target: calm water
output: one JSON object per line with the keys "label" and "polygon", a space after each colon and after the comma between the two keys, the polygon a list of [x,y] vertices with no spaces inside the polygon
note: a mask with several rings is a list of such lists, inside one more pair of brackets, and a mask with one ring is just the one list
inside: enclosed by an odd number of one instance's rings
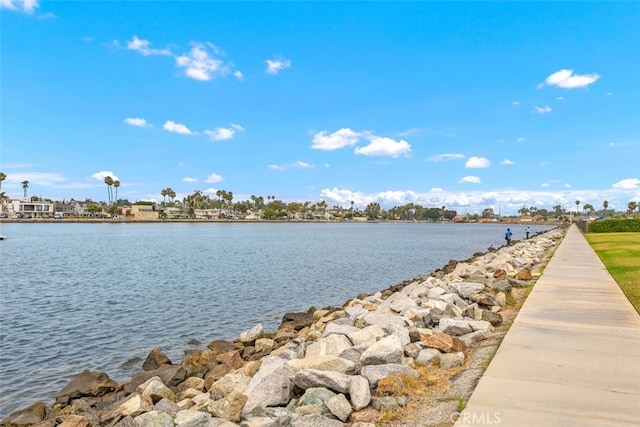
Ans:
{"label": "calm water", "polygon": [[[187,348],[203,348],[213,339],[231,339],[260,322],[268,332],[276,329],[284,313],[331,305],[338,306],[362,292],[372,293],[444,266],[451,259],[466,259],[474,253],[503,245],[503,225],[393,223],[223,224],[107,224],[58,223],[54,224],[0,224],[0,233],[8,237],[0,245],[0,418],[39,399],[50,403],[71,377],[85,369],[104,371],[118,381],[124,381],[134,373],[119,366],[134,357],[144,358],[153,347],[159,347],[177,364]],[[514,226],[514,239],[523,238],[524,226]],[[544,226],[533,226],[532,232],[550,229]]]}

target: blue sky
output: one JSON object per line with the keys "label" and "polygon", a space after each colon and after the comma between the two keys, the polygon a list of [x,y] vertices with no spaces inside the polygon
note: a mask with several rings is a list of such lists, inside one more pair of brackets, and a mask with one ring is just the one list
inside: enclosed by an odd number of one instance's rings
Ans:
{"label": "blue sky", "polygon": [[1,0],[1,125],[0,170],[7,175],[1,190],[14,199],[23,197],[22,181],[29,180],[28,194],[54,199],[107,200],[106,174],[121,182],[118,198],[162,201],[161,190],[172,187],[179,200],[198,189],[213,196],[220,189],[233,192],[235,201],[270,195],[285,201],[326,201],[330,205],[350,206],[352,200],[362,208],[375,200],[386,208],[411,202],[477,213],[489,207],[503,214],[513,214],[523,207],[551,208],[558,204],[575,210],[575,201],[624,210],[630,201],[640,202],[640,2],[170,2],[82,2]]}

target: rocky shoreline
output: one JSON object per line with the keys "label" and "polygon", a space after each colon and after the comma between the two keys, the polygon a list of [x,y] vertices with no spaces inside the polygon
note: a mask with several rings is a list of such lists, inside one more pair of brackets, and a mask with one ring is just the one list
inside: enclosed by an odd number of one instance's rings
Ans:
{"label": "rocky shoreline", "polygon": [[393,414],[405,408],[413,393],[421,393],[437,385],[434,378],[445,372],[460,372],[468,362],[474,349],[497,336],[504,319],[503,314],[509,306],[513,288],[530,286],[534,282],[532,273],[556,247],[567,230],[560,227],[485,253],[479,253],[464,261],[451,261],[443,268],[428,275],[404,282],[372,295],[362,294],[338,308],[310,309],[303,313],[286,313],[276,332],[265,332],[261,324],[241,333],[234,341],[215,340],[204,349],[186,351],[180,364],[175,364],[157,347],[149,353],[140,371],[124,384],[117,383],[105,373],[85,371],[75,376],[57,395],[53,405],[38,402],[13,413],[0,422],[0,427],[103,427],[305,427],[340,426],[369,427],[394,419]]}

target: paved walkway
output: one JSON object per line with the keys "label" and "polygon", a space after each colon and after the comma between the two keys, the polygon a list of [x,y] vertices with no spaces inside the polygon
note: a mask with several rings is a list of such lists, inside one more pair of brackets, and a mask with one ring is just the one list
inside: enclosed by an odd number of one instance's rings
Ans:
{"label": "paved walkway", "polygon": [[561,426],[593,427],[640,426],[640,317],[584,238],[578,228],[572,225],[528,297],[479,383],[455,426],[483,425],[552,427]]}

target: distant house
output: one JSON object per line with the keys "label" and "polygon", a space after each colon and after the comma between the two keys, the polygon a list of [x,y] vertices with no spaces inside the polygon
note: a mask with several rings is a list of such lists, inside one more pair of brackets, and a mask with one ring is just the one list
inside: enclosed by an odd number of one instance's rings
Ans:
{"label": "distant house", "polygon": [[146,204],[133,204],[128,212],[131,212],[126,218],[130,220],[141,221],[151,221],[159,219],[159,212],[154,210],[154,206]]}
{"label": "distant house", "polygon": [[194,217],[195,219],[206,220],[210,220],[219,218],[219,210],[217,209],[194,209]]}
{"label": "distant house", "polygon": [[188,214],[182,209],[177,207],[164,207],[161,211],[162,214],[165,219],[183,219],[188,218]]}
{"label": "distant house", "polygon": [[54,213],[54,204],[51,202],[18,200],[12,200],[10,210],[13,210],[15,216],[22,218],[46,218],[53,217]]}

